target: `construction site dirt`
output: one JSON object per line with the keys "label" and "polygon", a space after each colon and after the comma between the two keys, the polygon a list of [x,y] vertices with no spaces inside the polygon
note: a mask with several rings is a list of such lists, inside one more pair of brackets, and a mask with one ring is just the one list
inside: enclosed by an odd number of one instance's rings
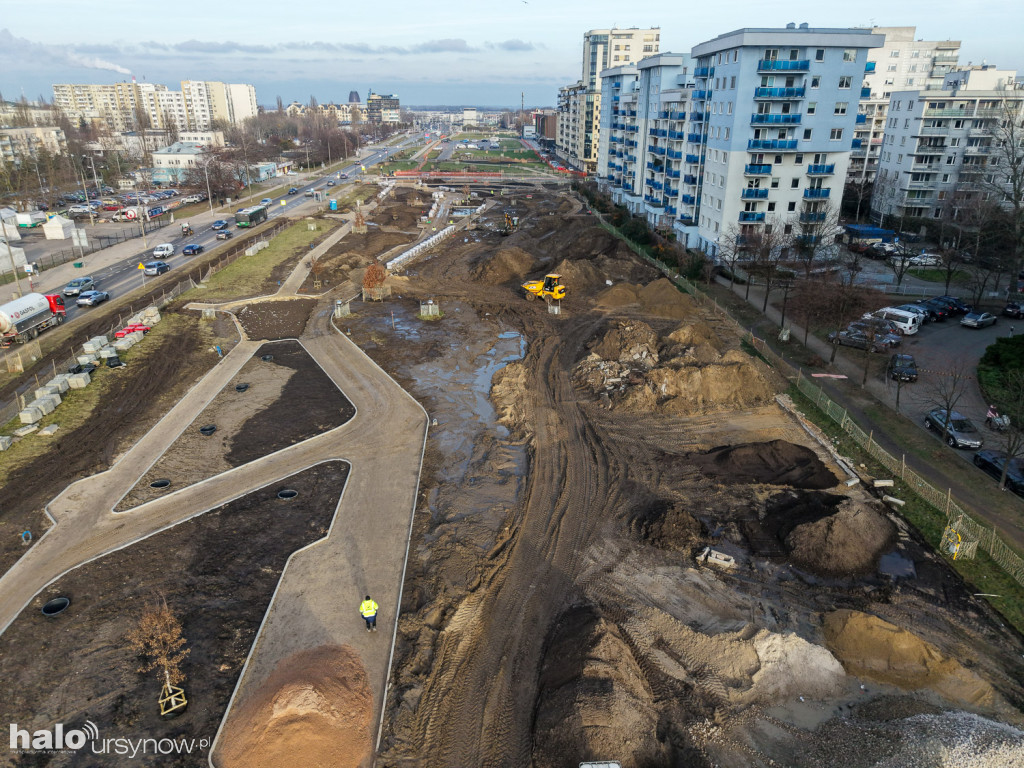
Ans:
{"label": "construction site dirt", "polygon": [[[787,384],[769,364],[744,350],[735,324],[700,307],[586,215],[578,199],[536,186],[493,198],[482,218],[393,277],[387,302],[356,302],[336,325],[425,406],[430,421],[377,766],[565,766],[585,760],[618,760],[622,766],[927,766],[936,748],[982,760],[974,765],[1012,765],[1024,761],[1024,641],[918,535],[849,476],[776,399]],[[309,316],[327,311],[336,296],[319,300],[253,303],[238,315],[253,338],[300,336]],[[520,283],[557,271],[569,294],[557,307],[524,298]],[[370,253],[348,236],[336,246],[338,257],[354,254],[332,285],[400,241],[377,236]],[[347,656],[336,648],[297,661],[304,675],[324,664],[345,668]],[[730,568],[697,561],[705,547],[721,553]],[[429,190],[402,190],[402,199],[429,203]],[[505,210],[519,218],[516,232],[500,234]],[[420,302],[433,299],[440,318],[420,317]],[[245,706],[258,713],[267,703],[256,699]]]}
{"label": "construction site dirt", "polygon": [[[229,698],[286,561],[293,551],[324,536],[348,475],[347,463],[335,462],[318,465],[72,571],[45,589],[0,638],[0,716],[31,731],[58,720],[102,722],[106,738],[207,739],[207,749],[173,757],[159,754],[135,755],[132,764],[186,767],[204,763]],[[149,604],[165,602],[179,620],[190,651],[182,666],[189,705],[185,713],[174,719],[161,719],[155,705],[162,683],[158,672],[139,673],[140,659],[125,640]],[[91,755],[27,753],[19,765],[118,765],[129,759],[122,754]],[[63,614],[47,618],[40,608],[55,596],[69,597],[71,604]],[[281,487],[298,492],[292,499],[278,498]]]}

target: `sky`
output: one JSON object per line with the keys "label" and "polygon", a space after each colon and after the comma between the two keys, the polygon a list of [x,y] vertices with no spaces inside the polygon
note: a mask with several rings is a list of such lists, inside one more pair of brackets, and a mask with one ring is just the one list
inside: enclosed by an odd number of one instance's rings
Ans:
{"label": "sky", "polygon": [[789,22],[808,22],[811,27],[916,26],[918,39],[962,41],[960,62],[989,63],[1024,73],[1024,3],[969,0],[902,0],[894,5],[813,0],[717,0],[703,3],[584,0],[425,1],[301,0],[227,0],[109,3],[92,0],[0,0],[0,93],[5,99],[51,97],[53,83],[110,83],[135,78],[179,89],[182,79],[253,83],[259,103],[273,108],[277,101],[345,101],[354,89],[364,101],[368,91],[397,94],[403,106],[438,105],[492,107],[555,106],[558,88],[580,78],[583,33],[592,28],[660,26],[662,51],[688,52],[693,45],[741,27],[783,27]]}

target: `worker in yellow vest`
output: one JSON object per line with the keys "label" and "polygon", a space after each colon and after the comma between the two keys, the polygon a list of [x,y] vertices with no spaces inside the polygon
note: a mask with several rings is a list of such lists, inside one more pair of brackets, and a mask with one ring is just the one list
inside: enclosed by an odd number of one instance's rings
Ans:
{"label": "worker in yellow vest", "polygon": [[368,594],[359,606],[359,611],[366,623],[366,628],[368,632],[372,631],[376,631],[376,618],[379,607],[377,603],[371,599]]}

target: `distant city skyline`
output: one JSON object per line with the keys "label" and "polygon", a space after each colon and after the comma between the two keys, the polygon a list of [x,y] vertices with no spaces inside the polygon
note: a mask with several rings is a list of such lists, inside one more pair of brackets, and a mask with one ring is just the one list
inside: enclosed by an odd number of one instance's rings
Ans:
{"label": "distant city skyline", "polygon": [[473,105],[486,108],[518,107],[522,93],[527,106],[555,106],[558,88],[580,77],[583,34],[591,28],[661,26],[663,52],[688,52],[693,45],[739,27],[780,27],[789,22],[807,22],[813,27],[916,26],[919,39],[962,39],[961,62],[987,63],[1024,73],[1024,50],[1018,37],[1024,26],[1024,5],[942,0],[906,0],[890,8],[847,8],[805,0],[793,0],[780,15],[778,5],[756,0],[723,0],[698,7],[678,5],[636,7],[602,0],[513,0],[500,6],[453,0],[439,7],[399,0],[384,6],[362,4],[358,7],[312,0],[294,8],[262,0],[238,4],[215,4],[184,0],[168,7],[90,8],[79,0],[48,0],[44,14],[37,5],[5,3],[0,30],[0,91],[5,99],[52,97],[53,83],[104,83],[135,78],[176,88],[182,79],[253,83],[259,103],[272,109],[278,97],[285,101],[347,102],[350,91],[398,94],[403,105]]}

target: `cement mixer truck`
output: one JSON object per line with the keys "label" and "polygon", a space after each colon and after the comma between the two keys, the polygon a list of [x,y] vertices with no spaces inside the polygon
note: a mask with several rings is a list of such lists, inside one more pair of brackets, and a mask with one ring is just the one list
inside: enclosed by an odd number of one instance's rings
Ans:
{"label": "cement mixer truck", "polygon": [[48,328],[61,324],[65,320],[66,310],[63,299],[59,294],[45,295],[37,293],[31,293],[0,306],[0,347],[6,348],[16,343],[24,343],[37,337],[39,333]]}

